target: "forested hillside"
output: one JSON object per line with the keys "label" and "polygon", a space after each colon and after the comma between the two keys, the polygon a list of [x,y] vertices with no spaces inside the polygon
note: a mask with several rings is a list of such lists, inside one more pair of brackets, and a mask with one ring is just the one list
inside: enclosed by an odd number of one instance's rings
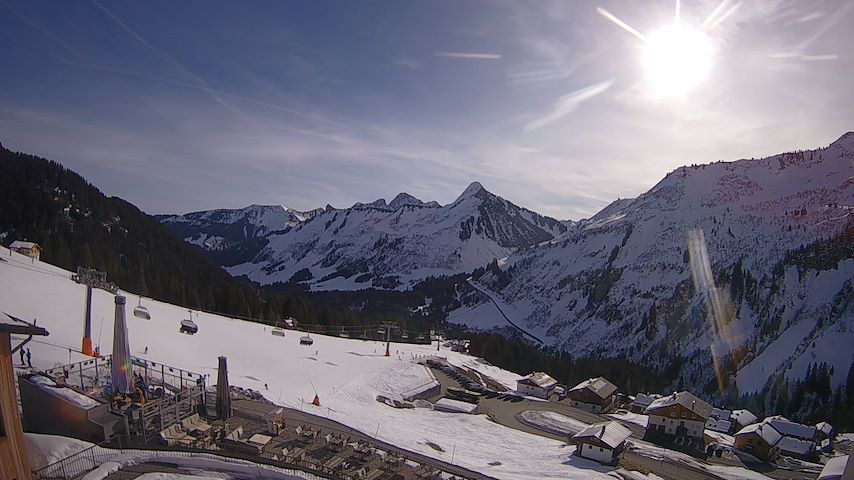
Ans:
{"label": "forested hillside", "polygon": [[82,177],[54,161],[0,148],[0,242],[8,244],[17,239],[38,242],[44,249],[42,260],[73,271],[79,266],[86,266],[107,272],[109,280],[130,291],[171,303],[236,316],[259,318],[266,322],[274,322],[284,315],[291,315],[307,323],[352,324],[359,320],[354,314],[336,309],[314,309],[303,295],[288,295],[261,291],[253,285],[233,278],[205,257],[201,250],[184,242],[156,220],[120,198],[106,196]]}

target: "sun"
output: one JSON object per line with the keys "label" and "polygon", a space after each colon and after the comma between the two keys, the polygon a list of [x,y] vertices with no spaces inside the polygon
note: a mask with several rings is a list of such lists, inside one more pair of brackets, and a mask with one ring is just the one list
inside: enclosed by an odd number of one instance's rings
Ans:
{"label": "sun", "polygon": [[684,97],[708,78],[712,67],[714,51],[711,39],[702,31],[676,23],[659,29],[646,36],[643,49],[643,63],[647,82],[656,95],[670,97]]}

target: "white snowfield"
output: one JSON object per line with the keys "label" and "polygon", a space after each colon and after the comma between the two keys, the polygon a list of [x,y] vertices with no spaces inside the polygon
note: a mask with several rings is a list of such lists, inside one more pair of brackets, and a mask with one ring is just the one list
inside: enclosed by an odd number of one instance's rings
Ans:
{"label": "white snowfield", "polygon": [[[188,309],[146,299],[141,300],[151,313],[151,320],[136,319],[131,310],[140,300],[135,294],[123,293],[127,298],[127,317],[132,355],[216,377],[217,356],[227,356],[231,384],[260,391],[273,401],[329,417],[395,445],[450,462],[453,454],[453,463],[502,479],[542,478],[611,479],[614,469],[573,455],[574,446],[503,427],[488,420],[487,416],[456,414],[420,409],[395,409],[375,401],[377,394],[393,397],[431,381],[425,367],[415,363],[411,357],[436,355],[435,347],[392,343],[392,358],[383,357],[384,343],[315,335],[312,347],[299,346],[300,332],[287,331],[284,338],[272,336],[267,326],[194,311],[199,332],[192,336],[178,333],[180,320],[188,317]],[[71,273],[0,247],[0,310],[48,329],[50,335],[29,342],[34,368],[44,369],[87,358],[78,353],[83,334],[85,287],[70,280]],[[97,289],[93,296],[92,342],[105,354],[110,353],[113,330],[114,296]],[[475,369],[513,386],[519,375],[503,372],[472,357],[444,350],[438,353],[454,364]],[[316,390],[321,400],[321,408],[310,405]],[[441,453],[426,445],[430,441],[446,450]]]}

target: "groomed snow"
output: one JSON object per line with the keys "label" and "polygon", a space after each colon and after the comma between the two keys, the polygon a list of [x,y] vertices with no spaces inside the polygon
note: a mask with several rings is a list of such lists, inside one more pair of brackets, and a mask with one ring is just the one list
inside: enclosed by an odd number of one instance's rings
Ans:
{"label": "groomed snow", "polygon": [[[129,342],[133,355],[216,378],[217,356],[227,356],[231,385],[258,390],[275,402],[324,415],[400,447],[451,462],[468,468],[502,479],[547,478],[606,479],[614,469],[572,455],[574,448],[561,442],[514,430],[491,422],[485,415],[460,415],[422,409],[396,409],[375,401],[377,394],[393,397],[431,381],[424,368],[413,359],[436,354],[434,345],[391,344],[392,358],[384,357],[383,343],[316,335],[312,347],[299,346],[300,332],[287,331],[285,338],[273,336],[267,326],[201,312],[193,314],[200,331],[192,336],[178,333],[180,320],[188,317],[187,309],[143,298],[152,316],[148,321],[128,315]],[[33,365],[39,370],[87,358],[73,351],[80,347],[83,328],[85,287],[71,281],[69,272],[0,248],[5,262],[0,262],[0,305],[3,311],[29,321],[35,318],[51,335],[30,341]],[[114,299],[108,292],[96,290],[93,296],[93,342],[105,354],[111,351]],[[470,356],[442,349],[439,355],[446,356],[451,363],[471,368],[515,387],[516,374],[501,371]],[[138,296],[125,292],[129,309],[139,301]],[[321,408],[310,405],[316,390],[321,400]],[[446,452],[439,452],[428,446],[428,441],[441,446]]]}

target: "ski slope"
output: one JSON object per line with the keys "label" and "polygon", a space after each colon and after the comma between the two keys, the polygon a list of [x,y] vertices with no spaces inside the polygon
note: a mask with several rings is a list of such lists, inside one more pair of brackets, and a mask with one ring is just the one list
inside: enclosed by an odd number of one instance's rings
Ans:
{"label": "ski slope", "polygon": [[[140,297],[123,291],[127,299],[127,318],[132,355],[216,377],[217,356],[227,356],[231,384],[260,391],[275,402],[329,417],[398,446],[451,462],[502,479],[541,478],[612,479],[612,468],[572,455],[574,448],[563,443],[503,427],[488,420],[485,415],[461,415],[422,409],[394,409],[374,400],[379,393],[393,398],[430,380],[428,372],[412,358],[436,354],[435,347],[406,344],[391,344],[392,358],[384,357],[383,343],[316,335],[312,347],[299,346],[300,332],[287,331],[285,338],[271,336],[270,327],[202,312],[192,312],[200,331],[192,337],[178,332],[180,320],[189,316],[188,309],[142,298],[152,317],[149,321],[134,317],[132,311]],[[41,369],[84,359],[79,351],[83,329],[85,287],[70,280],[70,272],[0,248],[0,310],[47,328],[51,335],[29,342],[34,368]],[[112,349],[114,300],[108,292],[97,290],[93,294],[92,341],[107,355]],[[477,370],[515,388],[516,374],[503,371],[466,355],[443,350],[438,353],[454,364]],[[321,400],[321,407],[310,405],[315,389]],[[441,453],[426,445],[430,441],[446,450]]]}

